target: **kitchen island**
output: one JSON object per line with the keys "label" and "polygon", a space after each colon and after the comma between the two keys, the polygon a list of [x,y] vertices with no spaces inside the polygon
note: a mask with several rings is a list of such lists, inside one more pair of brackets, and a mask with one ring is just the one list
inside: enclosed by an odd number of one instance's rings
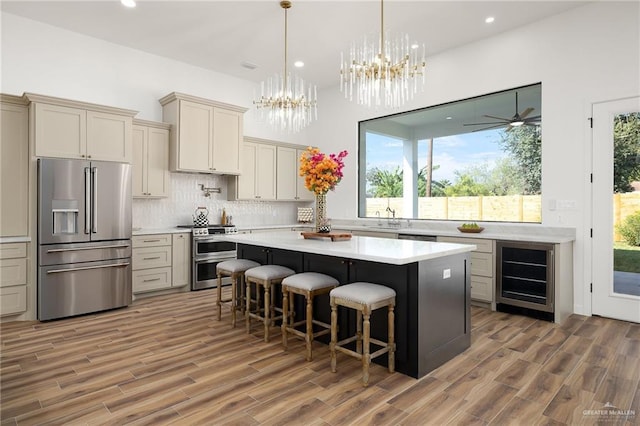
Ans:
{"label": "kitchen island", "polygon": [[[393,288],[396,292],[395,326],[396,346],[396,371],[418,379],[470,347],[470,252],[475,249],[475,245],[387,239],[371,237],[355,237],[346,241],[332,241],[328,239],[303,239],[299,232],[283,231],[278,233],[229,235],[220,238],[238,243],[237,258],[251,259],[262,264],[275,264],[288,267],[298,272],[319,272],[333,276],[342,284],[359,281],[373,282]],[[371,315],[371,336],[381,340],[387,340],[387,313],[379,309]],[[352,334],[355,329],[355,312],[344,309],[339,312],[340,339]],[[314,316],[325,322],[329,321],[330,310],[328,298],[318,297],[314,302]],[[387,362],[385,355],[373,361],[383,365]],[[296,311],[302,316],[304,311],[296,307]]]}

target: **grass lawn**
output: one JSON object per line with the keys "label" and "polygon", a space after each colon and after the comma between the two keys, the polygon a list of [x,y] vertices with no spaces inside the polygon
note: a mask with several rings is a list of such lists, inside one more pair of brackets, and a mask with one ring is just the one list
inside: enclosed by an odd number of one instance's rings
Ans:
{"label": "grass lawn", "polygon": [[616,242],[614,245],[614,270],[617,271],[640,273],[640,247],[634,246],[630,246],[622,242]]}

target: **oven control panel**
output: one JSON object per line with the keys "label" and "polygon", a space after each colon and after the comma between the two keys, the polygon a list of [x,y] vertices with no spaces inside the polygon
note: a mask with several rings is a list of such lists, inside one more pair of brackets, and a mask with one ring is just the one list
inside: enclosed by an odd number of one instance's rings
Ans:
{"label": "oven control panel", "polygon": [[217,234],[236,234],[238,229],[234,226],[217,226],[215,227],[200,227],[192,229],[192,235],[195,237],[199,237]]}

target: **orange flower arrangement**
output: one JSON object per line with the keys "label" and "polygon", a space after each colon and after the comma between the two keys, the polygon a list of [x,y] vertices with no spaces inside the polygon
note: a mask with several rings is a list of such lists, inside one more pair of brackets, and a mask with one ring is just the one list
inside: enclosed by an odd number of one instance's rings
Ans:
{"label": "orange flower arrangement", "polygon": [[309,147],[300,155],[300,162],[299,175],[305,177],[305,187],[317,195],[324,195],[330,190],[334,190],[336,186],[341,180],[343,176],[342,170],[344,166],[343,158],[349,153],[345,150],[337,154],[325,155],[316,148]]}

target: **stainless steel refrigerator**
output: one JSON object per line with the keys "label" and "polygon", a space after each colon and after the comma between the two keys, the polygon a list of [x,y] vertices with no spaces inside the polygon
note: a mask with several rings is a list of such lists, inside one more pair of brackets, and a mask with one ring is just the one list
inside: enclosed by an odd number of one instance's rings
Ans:
{"label": "stainless steel refrigerator", "polygon": [[37,295],[39,320],[46,320],[95,312],[129,305],[132,300],[131,245],[131,165],[122,163],[44,158],[38,161],[38,274]]}

